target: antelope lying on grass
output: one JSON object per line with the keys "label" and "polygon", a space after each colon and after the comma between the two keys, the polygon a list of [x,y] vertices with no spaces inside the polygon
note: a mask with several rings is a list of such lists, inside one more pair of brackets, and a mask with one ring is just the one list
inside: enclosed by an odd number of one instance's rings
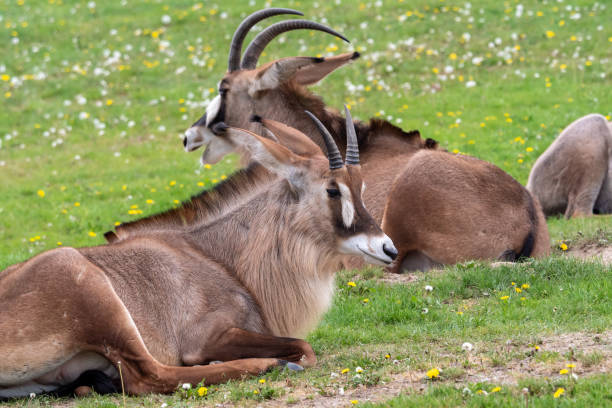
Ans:
{"label": "antelope lying on grass", "polygon": [[[326,136],[329,161],[315,144],[302,134],[300,142],[306,154],[298,155],[279,144],[246,131],[216,123],[214,131],[228,141],[250,152],[258,163],[232,176],[228,181],[179,208],[143,222],[135,222],[119,228],[111,245],[87,248],[59,248],[41,254],[0,274],[0,397],[13,397],[48,391],[72,389],[78,385],[92,386],[99,392],[118,390],[123,385],[129,394],[172,391],[181,383],[217,383],[247,375],[255,375],[284,364],[312,366],[317,359],[308,343],[291,337],[303,337],[316,323],[331,303],[334,271],[339,269],[342,254],[362,255],[370,261],[388,265],[398,253],[363,206],[361,198],[362,184],[358,159],[344,163],[330,135]],[[349,134],[348,147],[357,152],[357,140]],[[214,365],[202,365],[214,360],[225,361]],[[181,222],[190,217],[188,226]]]}
{"label": "antelope lying on grass", "polygon": [[563,214],[568,218],[596,214],[612,213],[612,123],[608,123],[602,115],[592,114],[581,118],[569,125],[537,160],[530,173],[527,188],[540,202],[546,215]]}
{"label": "antelope lying on grass", "polygon": [[[398,247],[399,255],[391,270],[398,272],[404,269],[425,270],[437,264],[450,264],[469,259],[497,259],[514,260],[522,257],[547,255],[550,249],[547,226],[539,204],[523,187],[510,176],[491,164],[470,157],[438,151],[436,142],[430,139],[423,140],[417,131],[406,132],[384,120],[372,119],[367,123],[357,122],[355,126],[361,151],[365,185],[364,200],[369,211]],[[249,122],[254,115],[275,120],[301,130],[322,148],[324,144],[315,127],[303,112],[309,110],[322,120],[339,146],[343,146],[344,118],[337,112],[326,107],[322,100],[308,91],[305,87],[319,81],[336,69],[360,57],[356,52],[325,58],[293,57],[276,60],[257,68],[257,61],[264,48],[274,37],[288,30],[307,28],[322,30],[344,39],[339,33],[315,23],[301,20],[291,20],[274,24],[260,32],[248,46],[241,61],[240,56],[243,41],[249,29],[259,21],[272,15],[292,12],[285,9],[267,9],[252,14],[241,23],[233,37],[227,72],[219,83],[219,93],[209,105],[204,115],[186,133],[184,144],[188,152],[207,144],[201,162],[214,163],[234,148],[224,138],[215,136],[210,130],[219,120],[263,135],[262,124]]]}

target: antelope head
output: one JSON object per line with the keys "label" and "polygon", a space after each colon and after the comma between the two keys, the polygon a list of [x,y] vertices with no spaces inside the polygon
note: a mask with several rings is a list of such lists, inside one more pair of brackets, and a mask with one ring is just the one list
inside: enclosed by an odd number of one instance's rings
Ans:
{"label": "antelope head", "polygon": [[277,140],[282,140],[287,146],[244,129],[229,127],[223,122],[216,123],[211,130],[218,136],[223,138],[231,149],[246,153],[269,170],[287,180],[290,191],[295,197],[301,209],[297,215],[297,225],[304,225],[302,234],[316,234],[312,238],[318,242],[328,242],[332,253],[362,256],[367,262],[380,265],[388,265],[396,258],[397,251],[391,239],[385,235],[364,206],[362,196],[364,189],[359,162],[359,153],[356,136],[351,117],[347,109],[347,145],[346,158],[344,162],[332,137],[322,123],[311,112],[306,112],[319,130],[328,150],[327,158],[318,146],[305,135],[297,130],[273,121],[262,120],[264,124],[274,128],[273,132]]}
{"label": "antelope head", "polygon": [[357,52],[344,54],[328,58],[302,57],[292,57],[276,60],[257,68],[258,59],[267,44],[279,35],[290,30],[303,29],[317,30],[328,33],[348,42],[344,36],[324,25],[306,20],[288,20],[273,24],[258,34],[248,46],[241,60],[242,44],[249,31],[257,22],[272,16],[282,14],[303,15],[292,9],[272,8],[256,12],[246,18],[239,26],[234,34],[230,48],[228,70],[218,85],[218,93],[207,108],[203,116],[186,131],[183,143],[186,151],[193,151],[204,145],[208,145],[201,158],[202,163],[214,163],[233,150],[226,139],[215,134],[212,129],[216,123],[222,122],[230,126],[246,129],[260,133],[262,128],[249,120],[253,115],[269,118],[273,118],[300,128],[305,125],[315,133],[314,125],[307,119],[304,108],[321,113],[324,108],[323,102],[308,92],[305,87],[319,81],[339,67],[360,56]]}

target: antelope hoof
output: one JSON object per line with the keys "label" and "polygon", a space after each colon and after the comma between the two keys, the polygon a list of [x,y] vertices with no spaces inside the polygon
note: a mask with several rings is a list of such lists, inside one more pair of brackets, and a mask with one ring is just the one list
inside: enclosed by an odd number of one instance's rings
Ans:
{"label": "antelope hoof", "polygon": [[215,361],[211,361],[207,364],[210,365],[214,365],[223,363],[223,361],[217,360],[213,360]]}
{"label": "antelope hoof", "polygon": [[282,366],[291,371],[297,371],[295,372],[303,371],[304,369],[302,366],[285,360],[279,360],[279,365]]}

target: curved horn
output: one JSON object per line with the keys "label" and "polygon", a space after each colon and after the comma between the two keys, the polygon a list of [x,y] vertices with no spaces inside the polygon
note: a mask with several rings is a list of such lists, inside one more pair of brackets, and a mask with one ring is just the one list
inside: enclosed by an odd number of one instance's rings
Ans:
{"label": "curved horn", "polygon": [[335,142],[333,138],[329,132],[325,127],[319,120],[319,119],[310,112],[306,110],[305,112],[313,121],[316,125],[323,139],[327,149],[328,158],[330,166],[330,169],[334,170],[335,169],[342,168],[344,164],[342,158]]}
{"label": "curved horn", "polygon": [[345,159],[345,163],[348,165],[359,165],[359,152],[358,143],[353,121],[348,107],[344,105],[345,109],[346,123],[347,145]]}
{"label": "curved horn", "polygon": [[271,8],[254,12],[243,20],[234,33],[230,47],[228,62],[228,72],[236,71],[240,69],[240,61],[243,42],[251,28],[260,21],[269,17],[282,14],[291,14],[303,16],[303,13],[295,10],[284,8]]}
{"label": "curved horn", "polygon": [[257,35],[248,46],[245,52],[241,65],[241,69],[253,69],[256,67],[259,57],[269,42],[279,35],[285,32],[298,29],[310,29],[325,32],[335,36],[347,42],[351,42],[341,34],[326,26],[312,21],[304,20],[289,20],[276,23],[268,27]]}

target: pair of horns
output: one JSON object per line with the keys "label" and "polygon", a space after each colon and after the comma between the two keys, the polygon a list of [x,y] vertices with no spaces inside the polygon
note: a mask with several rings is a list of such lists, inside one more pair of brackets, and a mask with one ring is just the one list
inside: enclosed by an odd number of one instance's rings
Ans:
{"label": "pair of horns", "polygon": [[318,118],[308,111],[304,111],[313,121],[316,125],[323,139],[327,149],[329,163],[332,170],[341,168],[345,165],[359,165],[359,151],[356,133],[350,112],[347,106],[345,105],[347,141],[346,156],[345,164],[343,162],[342,157],[334,140],[330,133]]}
{"label": "pair of horns", "polygon": [[246,50],[241,63],[241,54],[243,42],[251,28],[260,21],[269,17],[282,14],[290,14],[303,16],[303,13],[295,10],[284,8],[269,8],[253,13],[243,20],[234,33],[231,44],[228,62],[228,71],[231,72],[241,69],[254,69],[262,52],[269,42],[279,35],[285,32],[298,29],[309,29],[316,30],[328,33],[348,42],[350,41],[339,33],[324,25],[312,21],[304,20],[288,20],[273,24],[262,31],[251,41]]}

